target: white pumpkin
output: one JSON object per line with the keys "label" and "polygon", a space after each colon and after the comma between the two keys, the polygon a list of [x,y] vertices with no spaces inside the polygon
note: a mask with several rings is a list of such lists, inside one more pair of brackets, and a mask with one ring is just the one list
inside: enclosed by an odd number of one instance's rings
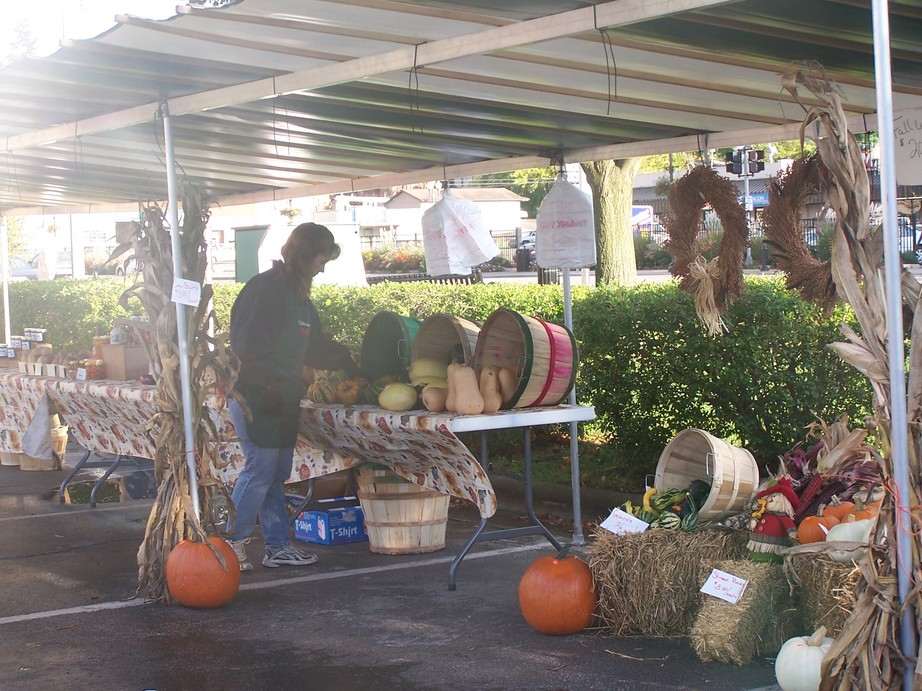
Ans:
{"label": "white pumpkin", "polygon": [[826,628],[822,626],[809,637],[803,636],[791,638],[784,643],[775,660],[775,673],[778,684],[784,691],[815,691],[819,688],[822,662],[834,639],[825,636]]}
{"label": "white pumpkin", "polygon": [[[848,542],[869,543],[871,532],[876,522],[875,518],[855,520],[853,516],[849,516],[850,520],[842,522],[830,528],[826,538],[827,545],[834,547],[836,542]],[[866,547],[859,547],[851,550],[831,549],[828,553],[831,558],[838,562],[846,563],[860,559],[866,552]]]}

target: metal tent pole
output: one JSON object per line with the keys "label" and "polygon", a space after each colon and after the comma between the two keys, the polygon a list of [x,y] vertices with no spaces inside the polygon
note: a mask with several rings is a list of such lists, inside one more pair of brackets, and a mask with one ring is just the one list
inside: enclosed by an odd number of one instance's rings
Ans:
{"label": "metal tent pole", "polygon": [[[578,442],[578,423],[574,421],[570,423],[571,482],[572,486],[573,511],[574,523],[572,541],[574,545],[586,545],[582,529],[580,481]],[[573,329],[571,294],[571,269],[566,267],[563,271],[564,312],[565,325],[572,333]],[[571,405],[576,405],[575,383],[569,394],[568,401]]]}
{"label": "metal tent pole", "polygon": [[8,227],[5,215],[0,215],[0,271],[2,271],[2,304],[4,319],[4,341],[11,349],[11,333],[10,316],[9,293],[9,278],[10,268],[8,240]]}
{"label": "metal tent pole", "polygon": [[[185,438],[185,452],[189,478],[189,489],[196,519],[201,518],[198,488],[192,410],[192,402],[190,382],[191,370],[187,340],[187,308],[179,302],[175,302],[180,365],[180,370]],[[171,230],[171,248],[174,280],[182,278],[181,255],[178,213],[178,197],[176,187],[173,139],[168,105],[165,101],[160,107],[160,112],[163,122],[168,192],[168,207]]]}
{"label": "metal tent pole", "polygon": [[[910,482],[908,464],[908,437],[904,351],[904,332],[902,315],[901,272],[902,266],[898,246],[895,159],[892,101],[892,76],[890,70],[890,60],[888,4],[885,0],[872,0],[872,7],[877,108],[877,123],[881,146],[880,179],[881,198],[884,216],[884,257],[886,302],[888,306],[887,325],[889,372],[891,395],[891,449],[897,489],[895,519],[898,595],[903,607],[900,614],[901,648],[906,661],[914,660],[918,654],[913,623],[905,605],[911,589],[910,577],[913,558],[908,502],[910,495]],[[913,690],[913,667],[904,662],[903,677],[903,688],[907,691]]]}

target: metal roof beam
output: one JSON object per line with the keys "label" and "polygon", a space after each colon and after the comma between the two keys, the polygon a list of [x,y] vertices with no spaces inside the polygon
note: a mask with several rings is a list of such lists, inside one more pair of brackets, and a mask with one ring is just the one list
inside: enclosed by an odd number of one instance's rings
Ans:
{"label": "metal roof beam", "polygon": [[[596,30],[605,27],[622,26],[655,18],[728,3],[733,0],[616,0],[612,2],[484,30],[476,33],[439,40],[334,64],[176,98],[168,101],[171,114],[177,116],[362,79],[381,74],[411,69],[415,66],[436,64],[453,59]],[[150,103],[37,131],[7,137],[3,151],[12,152],[52,142],[121,128],[150,120],[160,104]]]}

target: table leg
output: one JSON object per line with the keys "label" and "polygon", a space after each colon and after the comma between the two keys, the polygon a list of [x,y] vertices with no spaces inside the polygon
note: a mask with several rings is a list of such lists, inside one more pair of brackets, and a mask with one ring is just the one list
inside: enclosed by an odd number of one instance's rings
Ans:
{"label": "table leg", "polygon": [[65,478],[60,485],[59,492],[60,502],[65,504],[65,491],[66,487],[76,474],[83,466],[89,458],[90,454],[90,450],[85,450],[84,454],[80,460],[76,463],[74,467]]}
{"label": "table leg", "polygon": [[[311,500],[314,492],[315,483],[314,478],[309,478],[307,491],[305,495],[301,497],[301,501],[290,519],[290,524],[293,525],[304,509]],[[289,496],[294,497],[298,495],[293,494]]]}
{"label": "table leg", "polygon": [[123,455],[116,455],[115,459],[107,469],[103,475],[95,484],[90,494],[90,506],[94,508],[96,507],[96,497],[99,491],[111,474],[118,466],[123,458]]}
{"label": "table leg", "polygon": [[559,551],[562,546],[560,542],[543,524],[534,513],[532,479],[531,456],[531,438],[530,427],[525,427],[523,451],[524,463],[525,502],[527,515],[531,523],[526,526],[515,528],[495,530],[484,532],[488,519],[482,516],[475,531],[452,561],[449,570],[449,590],[456,590],[456,571],[461,562],[476,542],[489,541],[531,535],[542,535]]}

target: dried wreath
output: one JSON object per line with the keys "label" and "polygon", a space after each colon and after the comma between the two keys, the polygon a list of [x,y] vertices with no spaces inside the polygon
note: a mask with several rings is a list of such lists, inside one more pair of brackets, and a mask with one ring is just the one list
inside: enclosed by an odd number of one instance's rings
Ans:
{"label": "dried wreath", "polygon": [[[664,220],[669,237],[665,246],[675,260],[670,273],[681,279],[679,287],[694,296],[698,316],[709,332],[715,334],[726,328],[719,316],[740,293],[742,288],[743,265],[748,233],[744,210],[738,201],[736,186],[709,167],[699,166],[690,171],[672,186],[668,196],[671,212]],[[724,230],[718,254],[710,263],[706,262],[698,250],[699,220],[706,203],[717,213]]]}
{"label": "dried wreath", "polygon": [[801,219],[801,211],[809,197],[822,193],[822,178],[825,173],[825,166],[817,155],[801,156],[769,186],[769,204],[763,215],[765,241],[771,245],[778,268],[786,274],[786,286],[799,292],[804,299],[821,304],[828,313],[838,300],[830,261],[821,261],[814,258],[804,241]]}

